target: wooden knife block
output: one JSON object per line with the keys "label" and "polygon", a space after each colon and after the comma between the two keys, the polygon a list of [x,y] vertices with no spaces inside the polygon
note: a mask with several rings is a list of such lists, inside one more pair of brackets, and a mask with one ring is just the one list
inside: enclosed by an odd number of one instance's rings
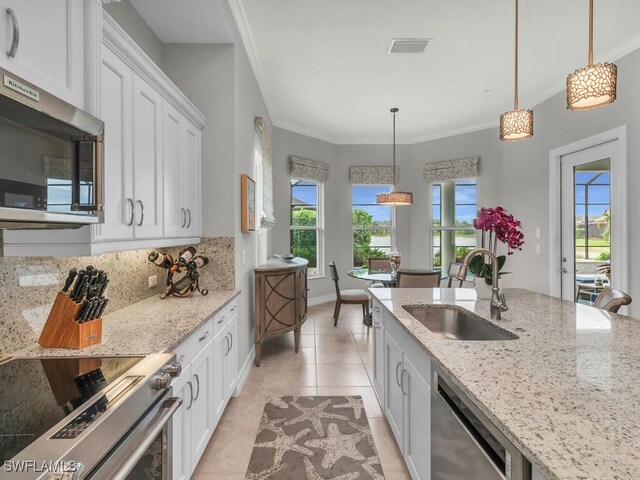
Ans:
{"label": "wooden knife block", "polygon": [[39,344],[44,347],[54,348],[80,349],[100,343],[102,338],[102,318],[97,318],[83,323],[79,323],[74,319],[83,304],[72,301],[68,296],[59,291],[56,298],[42,332],[38,340]]}

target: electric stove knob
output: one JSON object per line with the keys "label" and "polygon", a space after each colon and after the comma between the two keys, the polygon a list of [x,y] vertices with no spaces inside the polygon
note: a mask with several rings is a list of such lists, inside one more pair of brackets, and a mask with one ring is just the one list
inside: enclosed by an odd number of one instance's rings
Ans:
{"label": "electric stove knob", "polygon": [[155,376],[153,380],[153,388],[158,391],[162,390],[166,390],[170,388],[171,381],[172,377],[169,373],[162,373]]}
{"label": "electric stove knob", "polygon": [[180,362],[174,362],[169,364],[168,364],[163,367],[163,372],[167,373],[172,377],[178,377],[181,373],[182,369],[181,364]]}

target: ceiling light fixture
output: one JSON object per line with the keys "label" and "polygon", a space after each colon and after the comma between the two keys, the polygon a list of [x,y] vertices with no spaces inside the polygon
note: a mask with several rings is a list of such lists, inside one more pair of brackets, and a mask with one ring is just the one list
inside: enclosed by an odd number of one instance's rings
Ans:
{"label": "ceiling light fixture", "polygon": [[517,140],[527,138],[533,136],[533,111],[529,109],[519,109],[518,104],[518,74],[519,70],[518,45],[518,38],[519,34],[518,23],[518,0],[515,0],[515,80],[514,103],[514,110],[502,113],[500,117],[500,140],[504,141]]}
{"label": "ceiling light fixture", "polygon": [[616,100],[617,82],[617,65],[608,63],[593,64],[593,4],[594,0],[589,0],[589,52],[588,65],[575,71],[567,77],[567,109],[576,110],[585,110],[609,104]]}
{"label": "ceiling light fixture", "polygon": [[392,171],[393,179],[391,192],[387,193],[379,193],[377,196],[377,204],[381,205],[396,206],[404,206],[413,204],[413,194],[409,192],[397,192],[395,189],[397,181],[396,164],[396,116],[399,109],[397,108],[391,108],[391,112],[393,116],[393,162]]}

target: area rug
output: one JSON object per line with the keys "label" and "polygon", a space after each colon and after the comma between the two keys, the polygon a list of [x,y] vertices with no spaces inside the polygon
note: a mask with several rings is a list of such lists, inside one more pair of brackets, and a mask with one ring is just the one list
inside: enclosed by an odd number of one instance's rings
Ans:
{"label": "area rug", "polygon": [[319,480],[323,479],[346,480],[384,480],[383,474],[361,397],[357,396],[270,396],[267,400],[259,427],[245,480]]}

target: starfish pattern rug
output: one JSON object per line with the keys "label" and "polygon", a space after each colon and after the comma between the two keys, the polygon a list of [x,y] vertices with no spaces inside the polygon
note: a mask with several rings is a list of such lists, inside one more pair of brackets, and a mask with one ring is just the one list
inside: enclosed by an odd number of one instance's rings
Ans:
{"label": "starfish pattern rug", "polygon": [[343,480],[385,480],[362,401],[361,396],[272,396],[267,399],[246,475],[246,480],[322,480],[326,479]]}

